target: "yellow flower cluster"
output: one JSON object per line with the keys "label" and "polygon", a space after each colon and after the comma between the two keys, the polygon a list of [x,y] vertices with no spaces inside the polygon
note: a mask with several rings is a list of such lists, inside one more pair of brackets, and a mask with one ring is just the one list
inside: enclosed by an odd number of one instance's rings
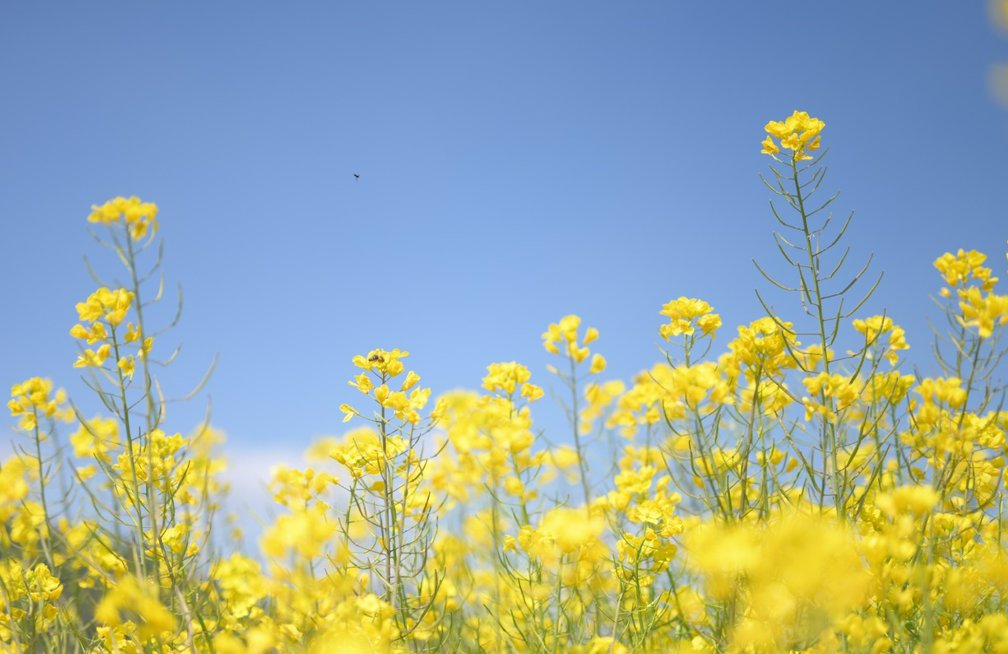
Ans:
{"label": "yellow flower cluster", "polygon": [[95,607],[95,617],[98,622],[110,628],[125,627],[130,634],[135,634],[142,642],[162,635],[173,630],[175,623],[173,615],[161,604],[156,587],[150,582],[127,576],[116,581],[109,591]]}
{"label": "yellow flower cluster", "polygon": [[882,348],[883,356],[894,366],[898,360],[897,352],[909,349],[905,336],[905,330],[894,324],[890,317],[877,315],[864,319],[854,319],[853,324],[856,331],[864,334],[867,345],[872,345],[879,341],[883,334],[888,334],[888,339]]}
{"label": "yellow flower cluster", "polygon": [[134,196],[129,198],[119,197],[114,198],[101,205],[92,205],[92,210],[88,217],[88,222],[108,225],[119,223],[124,223],[131,238],[140,241],[150,232],[152,236],[157,233],[158,225],[157,218],[158,208],[154,203],[143,202],[138,198]]}
{"label": "yellow flower cluster", "polygon": [[728,344],[729,353],[723,356],[718,365],[731,377],[737,377],[741,372],[749,382],[758,377],[776,377],[788,370],[797,367],[798,363],[794,354],[799,344],[791,323],[767,316],[737,328],[738,337]]}
{"label": "yellow flower cluster", "polygon": [[[990,292],[999,279],[993,276],[990,268],[983,265],[988,257],[984,254],[975,250],[966,251],[960,248],[955,255],[947,251],[932,264],[939,271],[948,287],[953,289],[965,287],[973,283],[979,283],[983,291]],[[942,295],[947,295],[949,290],[945,290]]]}
{"label": "yellow flower cluster", "polygon": [[587,328],[579,343],[579,329],[581,325],[581,318],[576,315],[566,315],[559,322],[550,324],[542,336],[544,346],[547,351],[554,354],[561,354],[560,344],[563,346],[563,355],[568,356],[577,363],[584,361],[590,353],[587,346],[598,338],[599,334],[598,330],[594,328]]}
{"label": "yellow flower cluster", "polygon": [[958,298],[958,304],[961,314],[956,318],[965,327],[976,328],[980,338],[990,338],[996,326],[1008,324],[1008,295],[998,295],[993,291],[1000,278],[993,276],[990,268],[983,265],[987,258],[985,254],[973,250],[967,251],[960,249],[954,255],[948,251],[934,261],[934,266],[941,274],[947,286],[939,291],[943,297],[951,297],[954,290]]}
{"label": "yellow flower cluster", "polygon": [[53,419],[68,422],[73,419],[73,412],[67,405],[67,394],[62,388],[53,392],[53,382],[49,379],[34,377],[19,384],[13,385],[11,389],[11,398],[7,403],[12,417],[19,418],[18,428],[25,431],[30,431],[36,429],[40,418]]}
{"label": "yellow flower cluster", "polygon": [[670,319],[668,323],[661,325],[659,332],[666,341],[672,336],[684,335],[693,335],[696,327],[700,329],[703,335],[713,337],[722,324],[720,316],[713,312],[713,308],[705,301],[693,298],[680,297],[665,304],[660,313]]}
{"label": "yellow flower cluster", "polygon": [[836,622],[869,600],[871,576],[862,563],[857,550],[855,535],[834,522],[813,516],[783,514],[766,526],[746,524],[734,525],[708,524],[691,531],[686,539],[688,564],[702,575],[709,596],[736,602],[738,619],[730,630],[733,651],[776,652],[794,650],[796,643],[822,643],[815,651],[828,651],[832,639],[822,642]]}
{"label": "yellow flower cluster", "polygon": [[0,613],[0,634],[13,632],[18,629],[45,630],[53,628],[56,623],[59,609],[57,603],[63,592],[63,585],[45,563],[37,563],[30,569],[23,568],[11,560],[0,561],[0,588],[4,589],[0,604],[5,610]]}
{"label": "yellow flower cluster", "polygon": [[[366,356],[358,355],[353,358],[354,365],[365,371],[356,376],[348,383],[365,395],[371,395],[381,408],[393,411],[397,419],[416,424],[420,422],[421,418],[419,411],[425,407],[429,399],[431,389],[423,388],[414,388],[421,378],[416,373],[409,371],[399,386],[399,390],[392,391],[387,383],[404,372],[405,366],[402,361],[409,353],[394,349],[390,351],[375,349]],[[339,408],[344,414],[344,422],[347,422],[360,413],[349,404],[344,404]]]}
{"label": "yellow flower cluster", "polygon": [[811,421],[815,415],[822,416],[827,422],[835,422],[837,418],[836,412],[845,410],[855,404],[862,395],[862,385],[858,379],[853,380],[844,375],[821,372],[816,375],[802,380],[807,392],[812,395],[833,400],[828,405],[805,396],[802,400],[805,410],[805,421]]}
{"label": "yellow flower cluster", "polygon": [[520,386],[520,396],[531,402],[542,398],[544,393],[542,388],[528,382],[532,375],[527,367],[516,362],[491,363],[487,368],[487,375],[483,378],[482,387],[491,392],[501,392],[510,397]]}
{"label": "yellow flower cluster", "polygon": [[990,338],[994,332],[995,326],[1002,326],[1008,324],[1008,295],[999,295],[992,293],[983,293],[975,287],[959,291],[959,307],[961,311],[960,321],[963,326],[976,328],[978,335],[982,338]]}
{"label": "yellow flower cluster", "polygon": [[[763,154],[774,155],[780,152],[781,148],[792,151],[792,160],[797,161],[807,160],[813,158],[809,153],[819,149],[821,142],[820,133],[826,125],[822,120],[812,117],[806,112],[796,110],[787,118],[783,121],[771,121],[766,124],[764,129],[768,135],[761,145]],[[773,140],[778,139],[779,144]]]}
{"label": "yellow flower cluster", "polygon": [[[91,367],[102,368],[108,358],[114,354],[119,355],[115,362],[120,374],[127,379],[131,378],[136,370],[136,358],[144,359],[153,348],[153,337],[144,337],[138,326],[131,322],[127,324],[125,330],[120,336],[116,330],[125,319],[134,302],[134,294],[126,289],[111,290],[102,286],[76,307],[80,323],[74,325],[70,331],[72,337],[84,341],[88,345],[100,344],[97,349],[83,348],[73,367],[80,368]],[[122,351],[125,345],[136,343],[136,354],[128,354]]]}
{"label": "yellow flower cluster", "polygon": [[98,458],[108,463],[109,453],[120,448],[119,431],[119,423],[114,419],[97,416],[89,421],[82,421],[78,430],[70,435],[70,442],[73,447],[75,456],[81,458]]}

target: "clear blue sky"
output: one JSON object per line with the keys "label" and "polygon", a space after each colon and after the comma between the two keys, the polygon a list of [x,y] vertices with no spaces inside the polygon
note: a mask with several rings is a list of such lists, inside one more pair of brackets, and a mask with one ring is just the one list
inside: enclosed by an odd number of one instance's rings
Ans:
{"label": "clear blue sky", "polygon": [[[49,376],[79,397],[85,392],[74,368],[73,305],[94,289],[80,257],[110,262],[86,233],[88,206],[119,194],[159,203],[169,279],[185,286],[185,316],[174,336],[185,348],[165,383],[180,394],[217,352],[222,360],[210,387],[216,423],[229,433],[233,451],[299,448],[319,434],[339,432],[351,356],[377,346],[409,349],[413,366],[436,392],[478,384],[487,362],[516,359],[527,363],[541,383],[547,376],[539,336],[546,324],[574,311],[602,330],[597,349],[609,357],[611,376],[627,377],[656,361],[660,305],[679,294],[704,297],[722,313],[729,330],[760,315],[752,259],[775,261],[759,145],[763,123],[800,107],[824,119],[833,162],[828,186],[844,191],[837,208],[858,212],[849,236],[857,256],[873,252],[886,277],[875,303],[907,328],[914,356],[927,359],[927,318],[937,316],[928,298],[940,286],[930,262],[948,248],[988,250],[1003,278],[1008,221],[1008,111],[993,102],[985,82],[992,63],[1008,60],[1008,37],[994,30],[983,2],[550,2],[538,3],[416,2],[8,3],[0,12],[0,273],[3,277],[0,376],[5,386],[35,374]],[[187,432],[204,410],[197,404],[175,409],[169,426]]]}

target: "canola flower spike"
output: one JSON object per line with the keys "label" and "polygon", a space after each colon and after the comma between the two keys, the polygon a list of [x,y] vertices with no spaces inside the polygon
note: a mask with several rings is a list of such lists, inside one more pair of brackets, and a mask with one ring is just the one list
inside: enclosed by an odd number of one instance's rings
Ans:
{"label": "canola flower spike", "polygon": [[493,363],[487,366],[487,374],[482,381],[482,387],[486,390],[492,392],[498,392],[510,396],[520,389],[520,396],[530,402],[534,402],[544,396],[543,388],[529,382],[531,373],[526,366],[513,361]]}
{"label": "canola flower spike", "polygon": [[90,330],[78,324],[70,332],[76,338],[93,338],[96,333],[104,333],[103,326],[98,332],[94,332],[99,321],[104,321],[112,328],[116,327],[123,321],[133,302],[134,298],[132,292],[122,288],[113,290],[103,287],[95,291],[83,302],[76,304],[79,320],[92,323]]}
{"label": "canola flower spike", "polygon": [[821,148],[821,132],[826,125],[822,120],[810,116],[807,112],[795,110],[792,115],[782,121],[770,121],[765,125],[764,129],[768,135],[761,144],[762,148],[761,153],[773,156],[781,152],[781,148],[792,151],[792,160],[799,161],[813,159],[809,153]]}
{"label": "canola flower spike", "polygon": [[713,337],[722,324],[720,317],[707,302],[694,298],[680,297],[665,304],[660,313],[669,318],[669,322],[661,326],[659,330],[662,337],[666,340],[673,336],[684,335],[693,335],[697,326],[703,335]]}
{"label": "canola flower spike", "polygon": [[990,338],[993,334],[996,326],[1003,326],[1008,324],[1008,295],[997,295],[993,293],[983,294],[979,289],[972,287],[958,292],[961,315],[958,320],[963,326],[977,329],[978,335],[982,338]]}
{"label": "canola flower spike", "polygon": [[124,224],[130,237],[136,241],[142,240],[150,231],[151,236],[155,235],[158,229],[158,223],[157,218],[158,208],[156,204],[145,202],[134,196],[129,198],[119,197],[114,198],[101,205],[92,205],[92,211],[87,218],[88,222],[106,225]]}
{"label": "canola flower spike", "polygon": [[[863,319],[856,319],[851,323],[855,330],[864,335],[866,344],[878,343],[883,355],[892,366],[898,362],[898,352],[907,350],[911,347],[907,344],[905,330],[897,325],[887,316],[876,315]],[[881,341],[881,336],[888,333],[888,338],[886,342]]]}
{"label": "canola flower spike", "polygon": [[563,317],[558,323],[553,323],[548,326],[547,331],[542,334],[544,348],[549,352],[555,354],[562,354],[558,344],[564,344],[563,356],[569,356],[577,363],[584,361],[590,352],[586,346],[598,338],[598,330],[594,328],[587,328],[580,344],[578,342],[578,331],[582,322],[579,316],[571,314]]}
{"label": "canola flower spike", "polygon": [[37,377],[33,377],[12,386],[8,406],[11,416],[19,419],[18,428],[23,431],[30,431],[36,428],[40,417],[67,422],[73,420],[73,411],[68,407],[66,392],[62,389],[53,390],[53,383],[51,379]]}
{"label": "canola flower spike", "polygon": [[376,349],[369,352],[366,356],[358,355],[353,358],[353,364],[357,367],[366,371],[370,371],[390,377],[396,377],[404,371],[403,359],[409,356],[408,352],[395,349],[388,351],[380,349]]}
{"label": "canola flower spike", "polygon": [[998,281],[998,277],[993,277],[991,269],[983,265],[988,257],[984,254],[975,250],[966,251],[960,248],[955,255],[947,251],[933,262],[934,267],[940,272],[946,284],[954,289],[968,286],[972,283],[979,282],[983,291],[990,292]]}
{"label": "canola flower spike", "polygon": [[954,292],[957,297],[960,314],[956,319],[963,327],[976,328],[979,337],[985,339],[992,337],[996,327],[1008,324],[1008,295],[995,294],[994,290],[999,279],[992,274],[992,269],[983,265],[987,259],[986,254],[973,250],[967,251],[960,248],[955,255],[948,251],[935,260],[933,265],[941,274],[947,286],[940,289],[940,296],[947,298],[951,298]]}

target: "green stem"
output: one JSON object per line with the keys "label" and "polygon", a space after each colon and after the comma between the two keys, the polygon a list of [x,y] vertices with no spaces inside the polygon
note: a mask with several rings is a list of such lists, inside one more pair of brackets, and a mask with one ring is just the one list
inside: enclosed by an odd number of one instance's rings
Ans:
{"label": "green stem", "polygon": [[[813,283],[814,297],[809,299],[815,307],[823,359],[824,373],[830,375],[830,363],[819,275],[818,257],[814,250],[797,167],[797,154],[791,159],[792,177],[795,188],[795,196],[802,221],[802,229],[805,239],[808,264]],[[836,436],[836,425],[831,423],[826,415],[822,419],[823,425],[822,440],[824,465],[822,486],[820,492],[820,509],[823,503],[827,479],[832,467],[834,502],[838,518],[844,520],[842,489],[840,487],[840,473],[839,469]],[[833,402],[828,403],[824,387],[819,394],[821,403],[827,407],[828,412],[835,415]],[[827,465],[827,457],[832,465]]]}

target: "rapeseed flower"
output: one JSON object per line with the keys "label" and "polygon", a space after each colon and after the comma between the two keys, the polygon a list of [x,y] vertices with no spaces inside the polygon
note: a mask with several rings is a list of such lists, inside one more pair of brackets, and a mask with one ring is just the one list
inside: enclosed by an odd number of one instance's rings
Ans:
{"label": "rapeseed flower", "polygon": [[787,118],[783,121],[771,121],[766,124],[764,129],[768,135],[762,143],[762,153],[772,155],[779,153],[781,148],[792,151],[792,160],[797,161],[807,160],[813,158],[809,153],[819,149],[821,142],[820,133],[826,125],[822,120],[812,117],[806,112],[796,110]]}

